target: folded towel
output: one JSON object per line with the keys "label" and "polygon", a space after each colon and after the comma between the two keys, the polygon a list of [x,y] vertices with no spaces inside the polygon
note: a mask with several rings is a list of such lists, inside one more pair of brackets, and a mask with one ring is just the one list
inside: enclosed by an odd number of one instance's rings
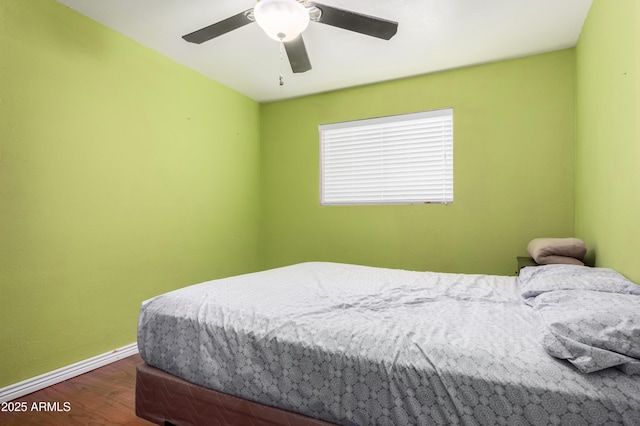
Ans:
{"label": "folded towel", "polygon": [[585,264],[580,260],[572,257],[564,256],[539,256],[533,258],[537,263],[541,265],[550,264],[565,264],[578,265],[582,266]]}
{"label": "folded towel", "polygon": [[553,264],[557,263],[583,265],[582,261],[586,253],[586,246],[582,240],[575,238],[538,238],[531,241],[528,245],[527,250],[531,257],[539,264]]}

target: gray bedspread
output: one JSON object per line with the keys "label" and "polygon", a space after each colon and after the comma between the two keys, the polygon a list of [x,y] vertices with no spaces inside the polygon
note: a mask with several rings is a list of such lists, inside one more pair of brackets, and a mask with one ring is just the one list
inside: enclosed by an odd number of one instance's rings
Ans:
{"label": "gray bedspread", "polygon": [[516,277],[418,272],[321,262],[301,264],[199,284],[153,298],[142,304],[138,327],[138,343],[141,356],[149,364],[188,381],[234,395],[344,425],[424,425],[441,424],[526,425],[640,424],[640,377],[610,368],[585,375],[569,362],[550,356],[541,345],[539,316],[521,298]]}

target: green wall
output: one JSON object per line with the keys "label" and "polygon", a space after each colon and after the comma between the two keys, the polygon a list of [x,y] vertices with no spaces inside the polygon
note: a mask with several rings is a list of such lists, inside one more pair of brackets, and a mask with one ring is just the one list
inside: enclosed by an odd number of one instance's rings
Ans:
{"label": "green wall", "polygon": [[[574,232],[573,162],[574,148],[575,68],[574,49],[551,53],[267,104],[261,106],[261,144],[263,215],[262,237],[264,266],[270,267],[310,260],[334,261],[410,269],[475,273],[514,274],[515,256],[526,254],[526,245],[532,238],[548,236],[572,236]],[[319,152],[317,126],[321,124],[441,108],[454,107],[454,203],[450,205],[319,206]]]}
{"label": "green wall", "polygon": [[639,119],[640,89],[638,82],[640,67],[640,3],[636,0],[594,0],[576,48],[577,88],[576,199],[576,232],[594,252],[597,265],[615,268],[635,281],[640,282],[639,240],[640,241],[640,139]]}
{"label": "green wall", "polygon": [[51,0],[1,0],[0,13],[0,387],[17,382],[134,342],[140,301],[175,288],[209,279],[258,269],[259,185],[259,104],[136,43]]}

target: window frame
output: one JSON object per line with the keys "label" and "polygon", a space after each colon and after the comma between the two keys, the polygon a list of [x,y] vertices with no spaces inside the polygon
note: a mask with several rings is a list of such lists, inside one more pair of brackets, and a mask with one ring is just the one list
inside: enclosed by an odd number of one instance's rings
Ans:
{"label": "window frame", "polygon": [[[453,136],[453,107],[440,109],[351,121],[318,125],[320,152],[320,205],[325,206],[350,205],[447,204],[453,203]],[[447,126],[438,142],[430,139],[424,147],[437,150],[438,143],[442,144],[443,163],[438,166],[442,169],[437,178],[426,179],[421,183],[437,184],[438,178],[443,180],[441,197],[429,196],[422,198],[408,196],[401,198],[384,194],[384,177],[379,178],[381,182],[378,190],[381,194],[376,197],[367,198],[363,196],[359,199],[352,198],[348,200],[337,201],[335,197],[327,197],[325,191],[327,184],[326,143],[332,143],[324,138],[327,133],[338,133],[351,131],[358,134],[357,137],[365,139],[367,130],[371,131],[378,128],[386,130],[390,127],[397,127],[397,132],[412,128],[415,124],[430,127],[432,122],[441,122],[440,125]],[[394,142],[391,135],[380,143],[388,143],[381,150],[387,149]],[[398,149],[391,150],[386,154],[402,152]],[[382,177],[386,174],[383,170],[377,170]],[[431,158],[425,154],[421,161],[428,161],[424,158]],[[406,172],[401,172],[402,176],[410,176]],[[417,146],[422,142],[416,142],[412,144]],[[414,178],[419,173],[415,171]],[[355,142],[360,143],[364,146],[364,142]],[[396,133],[396,139],[400,137]],[[384,153],[380,154],[384,157]]]}

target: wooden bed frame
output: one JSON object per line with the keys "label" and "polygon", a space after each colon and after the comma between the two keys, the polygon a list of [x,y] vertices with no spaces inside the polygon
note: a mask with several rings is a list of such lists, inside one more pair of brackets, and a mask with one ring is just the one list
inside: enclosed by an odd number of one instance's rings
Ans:
{"label": "wooden bed frame", "polygon": [[289,411],[250,401],[196,385],[143,363],[138,365],[136,373],[135,408],[137,416],[157,424],[167,426],[231,425],[264,426],[282,425],[293,426],[332,426],[333,424]]}

